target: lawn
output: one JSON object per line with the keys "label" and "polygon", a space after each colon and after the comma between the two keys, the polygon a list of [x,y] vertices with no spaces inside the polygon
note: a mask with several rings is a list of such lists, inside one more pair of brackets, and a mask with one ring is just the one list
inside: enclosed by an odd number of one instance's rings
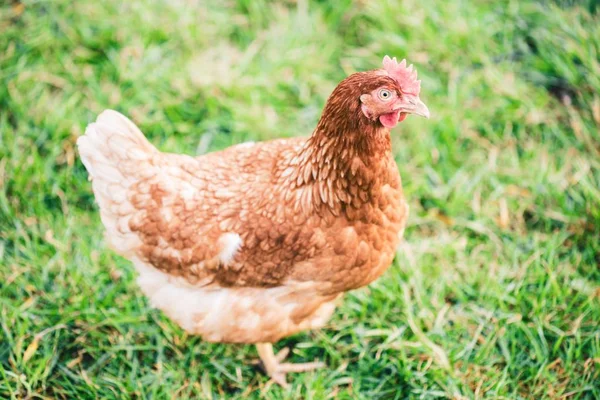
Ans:
{"label": "lawn", "polygon": [[[116,399],[137,398],[397,399],[412,398],[599,399],[600,393],[600,9],[594,1],[397,1],[135,0],[129,1],[5,0],[0,7],[0,398]],[[290,337],[275,347],[292,346],[292,362],[323,359],[329,367],[318,372],[293,375],[290,392],[272,385],[252,362],[258,357],[252,346],[209,344],[189,335],[151,307],[136,286],[133,266],[107,249],[87,174],[79,159],[74,142],[100,111],[112,107],[131,117],[160,150],[198,155],[244,141],[310,134],[329,94],[338,82],[352,72],[378,67],[385,53],[414,62],[423,81],[421,96],[432,112],[431,120],[410,117],[393,131],[393,147],[412,211],[403,243],[390,270],[372,286],[348,294],[327,328]]]}

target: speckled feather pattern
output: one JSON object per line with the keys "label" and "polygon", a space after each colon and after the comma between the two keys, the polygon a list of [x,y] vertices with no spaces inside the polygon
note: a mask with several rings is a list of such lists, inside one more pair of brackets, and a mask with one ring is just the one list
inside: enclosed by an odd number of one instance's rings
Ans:
{"label": "speckled feather pattern", "polygon": [[346,291],[370,284],[390,266],[407,220],[408,208],[404,200],[398,168],[391,155],[390,131],[363,117],[357,100],[361,93],[384,84],[395,85],[394,81],[378,70],[351,75],[336,88],[328,101],[318,126],[309,138],[282,139],[253,144],[243,144],[199,157],[162,153],[155,149],[132,122],[117,112],[105,110],[78,141],[81,157],[90,174],[108,241],[116,251],[133,261],[140,275],[138,282],[152,303],[190,332],[218,342],[272,342],[299,331],[323,326],[333,311],[337,299]]}

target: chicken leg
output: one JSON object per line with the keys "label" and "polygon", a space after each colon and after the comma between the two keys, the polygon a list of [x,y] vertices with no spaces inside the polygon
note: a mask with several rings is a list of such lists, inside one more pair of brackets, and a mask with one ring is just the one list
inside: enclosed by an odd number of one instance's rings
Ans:
{"label": "chicken leg", "polygon": [[271,343],[258,343],[256,346],[259,356],[266,372],[271,378],[275,382],[285,388],[290,387],[286,380],[286,374],[292,372],[303,372],[312,370],[326,366],[323,362],[316,362],[300,363],[296,364],[292,363],[281,363],[285,359],[289,352],[289,348],[284,348],[275,355],[273,351],[273,347]]}

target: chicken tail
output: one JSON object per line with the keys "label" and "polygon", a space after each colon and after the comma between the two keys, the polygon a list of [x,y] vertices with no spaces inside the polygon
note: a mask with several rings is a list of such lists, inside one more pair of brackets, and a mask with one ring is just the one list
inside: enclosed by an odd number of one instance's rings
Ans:
{"label": "chicken tail", "polygon": [[134,211],[128,195],[131,187],[144,178],[153,169],[155,157],[160,154],[156,148],[150,144],[134,123],[118,112],[111,110],[106,110],[100,114],[95,122],[88,125],[84,135],[77,140],[80,157],[88,172],[91,180],[95,197],[100,209],[102,221],[107,231],[107,237],[111,245],[119,252],[124,255],[139,245],[139,238],[129,230],[128,222]]}

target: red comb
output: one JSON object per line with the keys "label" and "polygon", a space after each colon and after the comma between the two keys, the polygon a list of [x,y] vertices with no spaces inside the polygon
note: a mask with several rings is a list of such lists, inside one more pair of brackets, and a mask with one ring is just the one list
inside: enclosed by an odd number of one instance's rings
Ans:
{"label": "red comb", "polygon": [[391,77],[399,84],[403,92],[418,95],[420,91],[420,85],[421,81],[417,79],[417,71],[413,69],[413,64],[407,67],[407,63],[404,58],[399,64],[395,57],[392,59],[386,55],[383,60],[383,65],[385,70],[388,74]]}

